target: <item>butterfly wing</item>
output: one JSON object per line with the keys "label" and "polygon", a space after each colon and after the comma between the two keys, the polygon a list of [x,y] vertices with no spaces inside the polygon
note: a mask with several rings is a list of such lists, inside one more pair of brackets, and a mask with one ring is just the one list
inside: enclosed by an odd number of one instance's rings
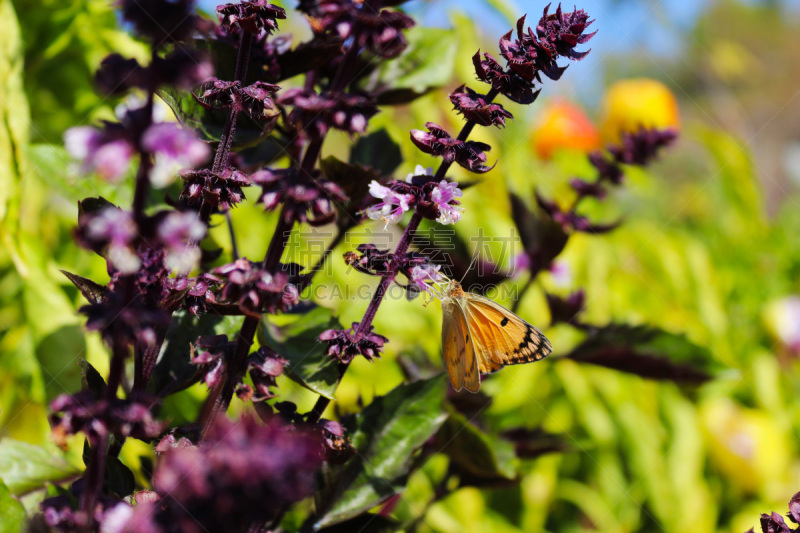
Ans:
{"label": "butterfly wing", "polygon": [[547,338],[537,329],[512,312],[489,299],[472,293],[467,293],[459,300],[467,321],[468,329],[473,336],[474,349],[480,373],[492,373],[507,365],[519,364],[542,359],[551,353],[552,346]]}
{"label": "butterfly wing", "polygon": [[478,392],[480,385],[480,375],[478,371],[478,364],[464,313],[458,303],[452,299],[444,299],[442,303],[443,318],[442,333],[442,347],[445,366],[453,388],[457,391],[465,388],[471,392]]}

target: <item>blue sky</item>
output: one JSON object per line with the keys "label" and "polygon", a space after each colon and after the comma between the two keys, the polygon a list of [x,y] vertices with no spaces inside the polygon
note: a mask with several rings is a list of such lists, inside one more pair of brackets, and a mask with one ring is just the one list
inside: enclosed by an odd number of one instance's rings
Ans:
{"label": "blue sky", "polygon": [[[562,4],[571,10],[574,4],[588,11],[596,21],[593,28],[600,30],[589,45],[595,51],[583,62],[571,64],[569,74],[559,84],[559,90],[592,106],[594,98],[589,90],[580,87],[596,87],[600,79],[603,56],[624,50],[641,49],[654,57],[677,54],[681,53],[681,34],[691,28],[697,17],[713,0],[572,0]],[[411,0],[403,5],[404,9],[423,25],[437,27],[449,27],[450,21],[449,12],[460,11],[483,22],[482,27],[486,35],[498,37],[511,28],[509,22],[490,4],[490,0]],[[537,20],[548,0],[493,0],[508,6],[509,11],[520,14],[527,13],[532,21]],[[800,0],[777,0],[782,3],[800,16]],[[212,12],[218,2],[211,0],[200,0],[200,6]],[[276,4],[290,8],[297,0],[273,0]],[[759,0],[744,0],[755,4]]]}
{"label": "blue sky", "polygon": [[[696,18],[712,0],[573,0],[562,5],[570,9],[575,4],[589,12],[596,21],[595,26],[601,30],[592,42],[592,48],[611,51],[643,45],[654,54],[671,54],[680,50],[679,33],[690,28]],[[487,33],[500,35],[509,29],[509,24],[487,0],[410,0],[402,7],[424,25],[446,27],[449,23],[449,11],[458,10],[485,22],[484,28]],[[516,13],[528,13],[531,18],[539,16],[543,7],[550,0],[496,0],[509,6],[510,10]],[[781,3],[800,13],[800,0],[777,0]],[[212,0],[200,0],[200,7],[212,12],[219,2]],[[276,4],[290,8],[295,0],[275,0]],[[745,0],[757,4],[759,0]],[[642,24],[649,19],[650,23]]]}

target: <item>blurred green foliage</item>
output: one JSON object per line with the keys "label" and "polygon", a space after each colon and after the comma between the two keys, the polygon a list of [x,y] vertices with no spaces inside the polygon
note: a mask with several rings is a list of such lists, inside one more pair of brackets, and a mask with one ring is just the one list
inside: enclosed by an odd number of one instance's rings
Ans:
{"label": "blurred green foliage", "polygon": [[[543,363],[511,367],[486,380],[484,390],[494,401],[483,416],[489,435],[513,427],[540,428],[562,437],[568,451],[521,461],[519,485],[495,489],[462,488],[429,505],[449,460],[469,466],[467,450],[452,448],[412,475],[392,515],[403,523],[422,515],[416,530],[444,532],[600,531],[745,531],[765,509],[781,509],[797,489],[799,413],[794,399],[800,388],[795,358],[775,339],[761,315],[772,301],[800,291],[800,213],[792,196],[768,216],[749,148],[738,138],[712,124],[689,120],[679,143],[650,173],[636,172],[606,203],[588,206],[593,217],[611,221],[622,215],[625,223],[610,235],[575,235],[562,256],[573,276],[566,288],[544,273],[521,303],[520,314],[535,325],[549,323],[542,288],[558,293],[585,287],[588,298],[585,322],[651,325],[684,335],[707,350],[709,366],[721,369],[709,384],[688,390],[557,357],[569,353],[583,338],[565,325],[545,330],[557,351]],[[22,510],[9,493],[19,495],[28,510],[35,509],[47,479],[24,486],[4,464],[8,451],[31,445],[31,469],[57,469],[52,482],[80,469],[81,440],[74,439],[64,457],[52,446],[46,416],[47,404],[55,395],[80,389],[82,358],[105,375],[109,359],[97,335],[84,333],[76,311],[84,301],[58,269],[65,269],[101,282],[107,279],[103,260],[77,248],[71,239],[79,198],[101,195],[116,203],[127,203],[130,190],[80,177],[61,146],[63,129],[111,116],[115,102],[102,100],[92,89],[92,71],[109,51],[138,55],[142,48],[120,29],[109,3],[104,0],[73,2],[0,0],[0,81],[0,239],[0,478],[0,513],[17,518]],[[474,138],[491,144],[499,166],[464,194],[465,216],[455,229],[464,240],[478,234],[508,236],[512,227],[507,190],[531,200],[534,186],[562,202],[569,201],[568,178],[590,172],[583,155],[563,152],[550,164],[534,160],[528,135],[539,104],[528,111],[510,104],[516,118],[504,131],[477,129]],[[391,340],[382,361],[355,360],[336,393],[336,409],[347,414],[404,381],[395,357],[405,353],[422,353],[439,365],[439,308],[397,298],[384,301],[374,325]],[[386,110],[372,121],[371,130],[386,129],[401,148],[405,162],[395,174],[404,177],[416,164],[435,165],[408,142],[408,131],[432,120],[454,132],[460,125],[442,91],[435,91],[398,110]],[[375,281],[345,268],[340,253],[379,236],[383,227],[375,225],[372,232],[357,231],[335,250],[328,270],[317,277],[316,301],[332,309],[344,326],[361,319],[367,299],[341,300],[335,294],[356,295],[359,287]],[[446,89],[473,78],[470,58],[477,46],[493,52],[494,40],[479,43],[475,22],[453,13],[452,45],[440,47],[454,73]],[[244,256],[261,256],[275,220],[248,202],[233,213]],[[198,384],[171,398],[162,409],[173,422],[192,420],[206,391]],[[510,472],[502,447],[478,433],[469,447],[502,478]],[[307,412],[317,396],[283,377],[278,392]],[[127,442],[121,457],[131,467],[152,453],[146,444]],[[348,139],[331,135],[323,154],[347,158]],[[509,266],[514,256],[498,240],[482,251]],[[443,382],[436,390],[412,390],[425,401],[441,401]],[[427,438],[441,420],[419,426],[417,440]],[[464,421],[452,416],[444,430],[457,433]],[[212,233],[226,247],[228,231],[220,225]],[[294,235],[299,244],[315,235],[309,227]],[[380,501],[366,494],[353,507]],[[548,84],[541,98],[555,95],[555,85]],[[407,80],[410,90],[420,90],[414,79]],[[403,478],[402,464],[390,474]],[[471,179],[456,168],[453,177]]]}

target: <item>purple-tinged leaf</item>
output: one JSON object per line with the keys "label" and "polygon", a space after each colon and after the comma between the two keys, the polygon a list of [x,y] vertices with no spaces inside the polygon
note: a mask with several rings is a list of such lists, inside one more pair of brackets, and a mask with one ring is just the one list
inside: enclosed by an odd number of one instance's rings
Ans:
{"label": "purple-tinged leaf", "polygon": [[507,430],[501,433],[502,436],[514,443],[516,456],[520,458],[531,459],[550,453],[564,452],[570,449],[564,439],[557,435],[549,433],[539,428],[532,429],[522,428]]}
{"label": "purple-tinged leaf", "polygon": [[99,304],[106,298],[109,292],[108,287],[99,284],[87,278],[68,272],[64,270],[60,270],[73,284],[79,291],[83,295],[86,300],[93,304]]}
{"label": "purple-tinged leaf", "polygon": [[532,275],[549,268],[553,261],[563,250],[566,245],[568,237],[561,224],[557,223],[545,213],[535,214],[530,210],[522,199],[514,193],[509,194],[512,211],[512,218],[515,223],[525,253],[529,259],[529,268]]}
{"label": "purple-tinged leaf", "polygon": [[712,357],[707,349],[694,344],[683,336],[669,333],[654,327],[611,324],[592,330],[584,341],[569,353],[566,357],[582,363],[588,363],[640,376],[647,379],[664,380],[687,384],[700,384],[712,378],[710,369]]}
{"label": "purple-tinged leaf", "polygon": [[789,503],[789,507],[790,519],[797,524],[800,524],[800,492],[793,495]]}

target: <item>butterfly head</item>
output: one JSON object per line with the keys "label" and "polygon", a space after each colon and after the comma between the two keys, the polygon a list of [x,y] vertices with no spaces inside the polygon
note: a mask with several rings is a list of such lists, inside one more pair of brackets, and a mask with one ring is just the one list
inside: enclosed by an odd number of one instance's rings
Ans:
{"label": "butterfly head", "polygon": [[446,297],[453,298],[458,298],[464,296],[464,291],[460,283],[460,282],[454,280],[450,280],[446,292]]}

